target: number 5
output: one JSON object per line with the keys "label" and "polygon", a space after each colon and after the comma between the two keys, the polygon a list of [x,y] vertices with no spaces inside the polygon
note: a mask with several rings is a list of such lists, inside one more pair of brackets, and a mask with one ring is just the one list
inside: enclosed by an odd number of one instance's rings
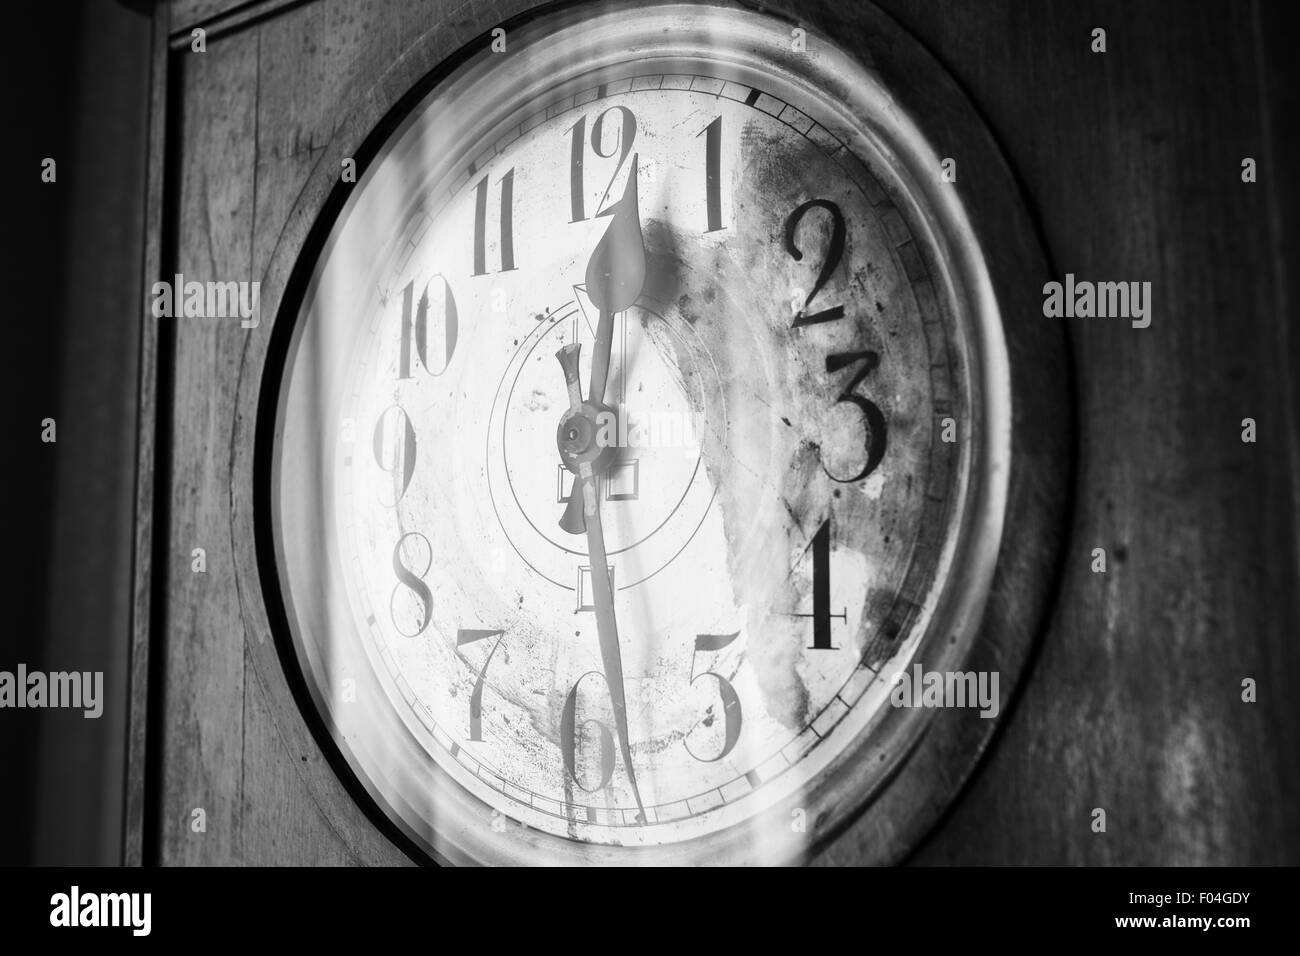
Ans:
{"label": "number 5", "polygon": [[741,704],[737,693],[728,679],[712,671],[695,674],[696,656],[701,652],[718,652],[730,645],[740,635],[739,631],[729,634],[702,634],[696,636],[691,669],[691,685],[705,677],[716,678],[723,707],[725,738],[721,752],[713,758],[702,757],[691,750],[689,743],[683,741],[688,751],[694,758],[703,762],[716,762],[726,757],[738,742],[742,724]]}

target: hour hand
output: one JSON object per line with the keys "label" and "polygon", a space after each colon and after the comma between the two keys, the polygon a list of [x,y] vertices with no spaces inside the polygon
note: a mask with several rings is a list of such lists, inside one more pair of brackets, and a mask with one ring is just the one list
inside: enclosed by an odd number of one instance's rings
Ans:
{"label": "hour hand", "polygon": [[572,468],[566,458],[566,453],[578,450],[581,446],[580,422],[574,420],[580,411],[582,400],[579,368],[580,344],[573,343],[562,347],[556,354],[565,376],[569,400],[569,411],[562,417],[557,438],[562,462],[575,476],[565,510],[559,522],[560,528],[570,534],[579,535],[585,533],[586,525],[583,509],[584,498],[582,477]]}
{"label": "hour hand", "polygon": [[[561,421],[561,434],[557,436],[560,446],[561,459],[570,470],[579,473],[570,465],[566,455],[566,440],[571,454],[579,451],[585,439],[585,420],[580,411],[584,404],[582,400],[578,369],[579,344],[571,344],[563,347],[557,354],[564,371],[569,391],[570,408]],[[606,326],[612,326],[612,314],[601,311],[591,377],[589,403],[597,415],[603,406],[604,385],[608,372],[610,330]],[[560,528],[571,535],[583,534],[586,529],[585,512],[588,501],[583,481],[575,479],[567,504],[559,522]],[[593,502],[595,485],[593,478]]]}
{"label": "hour hand", "polygon": [[575,479],[563,513],[559,521],[559,527],[564,531],[573,535],[580,535],[586,532],[586,523],[584,512],[585,498],[582,481]]}
{"label": "hour hand", "polygon": [[581,344],[573,343],[562,346],[556,353],[556,358],[560,363],[566,382],[566,387],[570,405],[570,411],[577,411],[582,403],[579,363]]}

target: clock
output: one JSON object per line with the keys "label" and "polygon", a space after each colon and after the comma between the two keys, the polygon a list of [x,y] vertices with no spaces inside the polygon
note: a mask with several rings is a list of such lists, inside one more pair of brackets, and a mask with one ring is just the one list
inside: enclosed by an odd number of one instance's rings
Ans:
{"label": "clock", "polygon": [[[1058,428],[1060,347],[1019,304],[1042,265],[1005,168],[947,78],[876,11],[865,22],[878,47],[850,48],[799,22],[726,5],[576,5],[513,22],[429,75],[369,135],[296,258],[261,388],[263,579],[278,598],[281,657],[300,680],[302,706],[365,800],[418,854],[453,863],[784,863],[805,860],[858,819],[879,842],[864,858],[894,860],[921,834],[973,765],[1014,685],[1048,592],[1040,557],[1052,549],[1060,504],[1032,490],[1058,464],[1025,447],[1035,428]],[[913,674],[1001,676],[991,708],[926,707],[895,692]],[[977,199],[954,176],[986,176]],[[930,80],[895,71],[916,61]]]}

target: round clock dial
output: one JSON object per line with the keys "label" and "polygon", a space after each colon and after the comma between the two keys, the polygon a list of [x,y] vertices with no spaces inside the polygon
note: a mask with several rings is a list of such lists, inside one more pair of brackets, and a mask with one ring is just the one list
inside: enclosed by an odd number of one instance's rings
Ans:
{"label": "round clock dial", "polygon": [[[954,255],[947,214],[912,164],[918,138],[884,101],[851,103],[845,89],[878,90],[878,81],[821,40],[814,55],[791,48],[789,28],[754,14],[654,7],[610,16],[537,22],[510,35],[508,53],[474,55],[409,110],[362,171],[303,294],[279,394],[272,493],[277,563],[296,654],[331,733],[377,801],[420,845],[446,859],[511,860],[790,859],[807,847],[810,825],[832,826],[883,783],[924,729],[926,714],[890,705],[897,673],[971,641],[992,573],[1005,497],[1007,363],[996,317]],[[830,798],[848,766],[863,785],[847,798]]]}

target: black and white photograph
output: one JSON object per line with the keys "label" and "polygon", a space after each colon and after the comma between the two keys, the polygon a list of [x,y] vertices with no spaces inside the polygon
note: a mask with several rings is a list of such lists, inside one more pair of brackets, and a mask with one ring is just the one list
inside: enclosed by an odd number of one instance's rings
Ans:
{"label": "black and white photograph", "polygon": [[[1296,170],[1300,84],[1296,7],[1280,0],[69,0],[12,5],[4,33],[10,434],[6,499],[13,513],[0,678],[0,862],[27,894],[0,905],[2,924],[89,941],[202,935],[178,901],[186,893],[280,893],[268,913],[350,896],[360,908],[470,893],[455,868],[784,869],[782,895],[824,896],[820,877],[789,868],[903,868],[897,878],[860,872],[838,887],[912,919],[935,919],[922,898],[951,895],[1008,930],[1042,907],[1082,934],[1235,941],[1281,926],[1280,869],[1300,865],[1300,363]],[[625,873],[591,894],[653,898],[658,877]],[[676,894],[725,897],[747,881],[685,875]]]}

